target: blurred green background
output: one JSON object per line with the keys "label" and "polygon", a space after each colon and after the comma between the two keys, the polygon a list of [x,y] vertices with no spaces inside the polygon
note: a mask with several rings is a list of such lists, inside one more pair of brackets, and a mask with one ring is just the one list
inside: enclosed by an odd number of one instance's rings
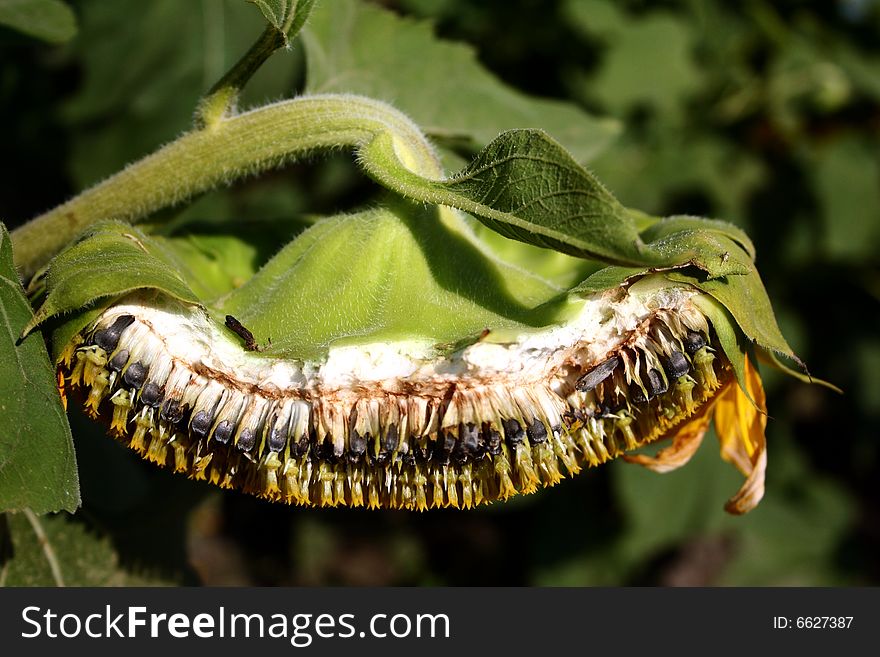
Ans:
{"label": "blurred green background", "polygon": [[[572,101],[595,115],[617,119],[623,130],[588,166],[625,204],[655,214],[688,213],[727,219],[745,227],[758,246],[758,264],[785,335],[813,373],[844,388],[844,396],[767,372],[769,465],[765,500],[746,517],[728,517],[721,505],[740,486],[741,476],[719,458],[716,440],[708,439],[688,467],[663,476],[621,462],[609,464],[534,495],[472,511],[382,512],[288,508],[197,484],[142,462],[71,408],[84,505],[76,517],[56,516],[45,522],[71,583],[103,584],[408,585],[880,585],[880,88],[880,2],[865,0],[763,2],[550,0],[519,1],[399,0],[380,3],[399,13],[432,20],[439,37],[471,43],[482,63],[509,85],[529,94]],[[186,131],[198,98],[242,54],[261,29],[261,14],[240,0],[158,0],[147,2],[71,1],[79,31],[71,41],[54,46],[0,26],[0,123],[3,127],[0,217],[12,228]],[[374,197],[376,189],[341,155],[296,165],[202,197],[174,216],[174,224],[238,219],[245,228],[262,233],[268,246],[250,257],[265,258],[297,230],[291,216],[351,209]],[[304,84],[302,48],[270,59],[246,90],[243,107],[290,96]],[[10,517],[16,560],[7,583],[52,582],[24,518]]]}

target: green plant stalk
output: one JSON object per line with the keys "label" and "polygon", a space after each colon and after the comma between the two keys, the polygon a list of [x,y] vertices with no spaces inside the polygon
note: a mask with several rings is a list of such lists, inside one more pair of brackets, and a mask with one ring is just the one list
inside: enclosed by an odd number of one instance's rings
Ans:
{"label": "green plant stalk", "polygon": [[240,92],[258,69],[278,50],[289,47],[291,41],[303,27],[317,0],[294,0],[290,6],[282,24],[269,24],[254,44],[236,63],[209,91],[202,99],[196,108],[194,120],[196,128],[214,127],[230,113],[234,111]]}
{"label": "green plant stalk", "polygon": [[[316,150],[349,147],[359,150],[380,135],[388,135],[381,143],[387,147],[373,156],[387,161],[392,169],[405,168],[421,177],[436,179],[443,177],[442,166],[431,145],[416,125],[401,112],[379,101],[352,95],[315,95],[281,102],[217,121],[214,125],[188,133],[70,200],[16,229],[12,234],[16,267],[26,280],[68,243],[91,225],[101,220],[118,219],[136,223],[156,211],[182,202],[204,191],[280,165]],[[370,169],[381,167],[381,163],[374,162]]]}
{"label": "green plant stalk", "polygon": [[287,42],[285,35],[273,26],[269,25],[249,50],[209,91],[199,103],[195,113],[195,124],[197,128],[215,128],[235,106],[241,90],[252,76],[273,53],[286,46]]}

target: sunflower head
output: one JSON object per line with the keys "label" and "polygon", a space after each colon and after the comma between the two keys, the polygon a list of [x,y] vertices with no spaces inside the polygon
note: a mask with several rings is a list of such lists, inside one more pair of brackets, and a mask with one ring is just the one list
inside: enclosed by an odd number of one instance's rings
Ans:
{"label": "sunflower head", "polygon": [[[491,142],[461,173],[444,180],[422,178],[400,158],[388,133],[380,135],[358,154],[378,181],[426,203],[420,206],[397,196],[367,211],[317,220],[259,268],[228,279],[186,240],[149,235],[121,222],[102,222],[53,260],[46,279],[48,295],[33,324],[64,314],[53,339],[63,382],[81,396],[88,415],[106,420],[113,434],[145,459],[217,485],[292,504],[405,508],[468,507],[535,491],[622,455],[661,471],[686,462],[714,417],[724,456],[748,477],[727,508],[739,514],[755,506],[764,490],[766,408],[754,360],[759,354],[777,365],[776,353],[794,357],[778,328],[754,261],[754,248],[743,231],[722,222],[690,217],[654,218],[629,211],[549,137],[539,131],[511,131]],[[126,270],[97,279],[90,265],[97,257],[126,264]],[[653,458],[633,453],[643,446],[668,439],[672,444]],[[230,237],[213,248],[240,253],[248,237]],[[409,182],[402,189],[394,185],[397,174]]]}
{"label": "sunflower head", "polygon": [[[406,216],[377,212],[316,225],[293,242],[246,284],[215,299],[194,302],[157,290],[136,291],[102,306],[72,332],[59,329],[58,359],[61,381],[81,398],[89,415],[106,420],[112,434],[145,459],[195,478],[289,504],[423,509],[446,506],[465,508],[538,490],[619,456],[662,473],[687,463],[714,418],[723,456],[748,478],[726,507],[730,513],[744,513],[760,502],[764,486],[766,406],[760,378],[751,358],[765,349],[748,341],[724,294],[715,291],[715,282],[685,269],[657,272],[611,267],[596,270],[565,294],[509,263],[516,251],[506,244],[509,273],[477,293],[469,273],[453,260],[435,260],[415,242]],[[443,286],[421,286],[426,311],[388,306],[412,297],[413,274],[456,280],[454,296]],[[486,300],[510,295],[510,279],[517,276],[522,284],[515,306],[488,314]],[[390,248],[406,255],[399,271],[378,258],[384,275],[377,279],[375,253]],[[343,299],[380,299],[371,313],[350,312]],[[461,249],[461,233],[448,225],[433,237]],[[161,253],[174,244],[141,234],[137,244]],[[670,443],[652,457],[637,451],[655,443]],[[535,258],[536,249],[521,244],[520,257]],[[326,261],[348,263],[327,274]],[[312,313],[285,313],[290,307],[314,308]],[[108,225],[102,231],[132,230]],[[363,237],[372,248],[362,255]]]}

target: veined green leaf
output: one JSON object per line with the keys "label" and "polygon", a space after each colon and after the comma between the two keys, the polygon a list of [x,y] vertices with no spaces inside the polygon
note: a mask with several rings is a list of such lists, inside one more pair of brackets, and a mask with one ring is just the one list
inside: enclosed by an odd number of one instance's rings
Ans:
{"label": "veined green leaf", "polygon": [[57,315],[86,308],[98,299],[112,297],[138,289],[153,288],[186,302],[199,303],[198,298],[180,273],[181,267],[174,255],[160,243],[133,226],[120,222],[104,222],[95,225],[92,230],[56,257],[50,265],[46,279],[48,295],[37,313],[24,329],[25,335],[46,320]]}
{"label": "veined green leaf", "polygon": [[475,203],[473,213],[493,229],[507,237],[581,257],[599,257],[613,261],[638,262],[640,258],[640,238],[630,215],[605,187],[572,158],[563,147],[541,132],[524,130],[505,133],[494,140],[461,172],[442,186],[446,192]]}
{"label": "veined green leaf", "polygon": [[644,249],[644,261],[658,268],[676,268],[690,264],[705,272],[709,279],[735,275],[747,275],[754,269],[751,259],[735,241],[724,235],[712,230],[686,229],[671,232],[647,243]]}
{"label": "veined green leaf", "polygon": [[72,437],[50,362],[40,335],[32,335],[18,344],[17,339],[33,315],[13,268],[11,242],[4,226],[0,224],[0,348],[0,426],[4,427],[0,435],[0,511],[31,509],[37,513],[64,510],[74,511],[80,505],[79,486]]}
{"label": "veined green leaf", "polygon": [[[502,134],[480,152],[464,170],[447,180],[431,180],[414,173],[401,162],[391,133],[381,133],[361,149],[361,162],[371,176],[384,185],[410,198],[428,203],[448,205],[471,213],[486,225],[507,237],[581,258],[596,258],[611,264],[657,268],[673,268],[692,264],[707,272],[711,278],[748,273],[752,268],[751,259],[739,244],[752,248],[749,240],[740,230],[726,223],[689,217],[676,217],[660,221],[650,221],[622,206],[612,194],[559,144],[541,130],[514,130]],[[648,225],[641,236],[637,224]]]}
{"label": "veined green leaf", "polygon": [[619,124],[615,120],[594,118],[572,103],[529,97],[503,84],[482,66],[469,46],[439,40],[433,33],[429,23],[401,17],[371,4],[352,0],[333,0],[318,4],[303,35],[307,59],[307,91],[311,93],[347,92],[361,94],[389,102],[413,118],[429,136],[443,143],[463,142],[473,150],[486,146],[500,131],[518,128],[542,128],[562,142],[578,161],[587,161],[604,149],[620,131]]}
{"label": "veined green leaf", "polygon": [[0,0],[0,24],[6,25],[23,33],[51,43],[63,43],[73,38],[77,31],[76,19],[70,7],[60,0]]}
{"label": "veined green leaf", "polygon": [[277,29],[282,30],[292,3],[288,0],[247,0],[258,7],[263,14],[267,21]]}
{"label": "veined green leaf", "polygon": [[593,257],[623,264],[639,264],[645,261],[633,216],[559,144],[540,130],[517,130],[503,133],[482,150],[466,168],[448,180],[436,181],[421,177],[408,169],[398,160],[391,134],[382,133],[361,150],[362,163],[371,175],[384,185],[416,200],[447,205],[469,212],[491,228],[507,237],[579,257]]}

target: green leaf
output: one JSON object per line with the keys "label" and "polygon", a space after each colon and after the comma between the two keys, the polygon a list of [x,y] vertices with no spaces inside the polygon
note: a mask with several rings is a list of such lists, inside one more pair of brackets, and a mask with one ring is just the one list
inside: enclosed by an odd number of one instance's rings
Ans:
{"label": "green leaf", "polygon": [[0,511],[30,508],[39,513],[62,510],[74,511],[80,504],[79,485],[71,433],[58,391],[54,373],[40,335],[32,335],[20,343],[16,342],[24,327],[33,316],[13,267],[11,243],[4,225],[0,223],[0,344],[0,426],[4,427],[0,435]]}
{"label": "green leaf", "polygon": [[473,212],[486,224],[507,237],[581,257],[594,257],[631,262],[640,261],[639,236],[632,219],[623,206],[559,144],[542,132],[523,130],[504,133],[493,141],[463,170],[442,186],[444,190],[458,197],[476,202]]}
{"label": "green leaf", "polygon": [[542,128],[564,144],[578,161],[587,161],[606,147],[620,130],[616,121],[595,118],[571,103],[531,97],[505,85],[484,69],[469,46],[439,40],[434,34],[429,23],[400,17],[373,5],[352,0],[335,0],[319,3],[303,36],[307,59],[307,91],[311,93],[348,92],[385,100],[406,113],[430,136],[446,143],[463,143],[474,151],[489,143],[500,131],[518,128]]}
{"label": "green leaf", "polygon": [[669,217],[648,226],[640,235],[646,243],[644,261],[660,268],[679,268],[686,265],[693,265],[703,271],[711,279],[732,275],[746,275],[754,270],[751,253],[754,249],[747,236],[734,226],[723,222],[693,217]]}
{"label": "green leaf", "polygon": [[103,222],[94,226],[85,236],[57,256],[50,265],[46,279],[48,293],[46,299],[25,330],[24,335],[51,317],[64,313],[83,310],[98,299],[117,296],[138,289],[153,288],[189,303],[199,303],[198,298],[180,272],[182,268],[174,253],[158,241],[148,236],[138,229],[122,222]]}
{"label": "green leaf", "polygon": [[39,517],[31,512],[0,515],[0,549],[5,540],[7,553],[5,557],[0,550],[0,586],[137,586],[170,584],[147,573],[131,573],[121,567],[119,557],[108,539],[100,536],[82,523],[62,514]]}
{"label": "green leaf", "polygon": [[361,150],[361,162],[372,176],[391,189],[417,200],[448,205],[471,213],[488,226],[506,237],[580,257],[596,257],[610,262],[643,263],[645,259],[633,216],[559,144],[540,130],[517,130],[503,133],[482,150],[466,168],[448,180],[436,181],[424,178],[407,169],[397,157],[392,136],[388,133],[382,133]]}
{"label": "green leaf", "polygon": [[263,14],[267,21],[279,30],[283,30],[284,24],[287,18],[292,3],[288,0],[247,0],[258,7]]}
{"label": "green leaf", "polygon": [[[738,228],[722,222],[689,217],[673,217],[660,221],[651,220],[622,206],[601,183],[572,158],[564,148],[541,130],[515,130],[501,134],[477,155],[465,169],[447,180],[432,180],[415,173],[400,161],[392,133],[382,132],[359,150],[361,164],[373,178],[388,188],[409,198],[427,203],[448,205],[470,213],[488,226],[506,237],[578,257],[599,259],[612,264],[667,268],[695,265],[715,278],[732,274],[747,274],[753,267],[750,257],[737,242],[751,248],[751,242]],[[636,225],[646,225],[643,235],[652,242],[645,245]]]}
{"label": "green leaf", "polygon": [[746,233],[741,229],[733,224],[723,221],[690,216],[674,216],[661,219],[650,224],[642,233],[642,239],[647,242],[653,242],[667,236],[688,231],[696,231],[718,235],[736,242],[748,256],[749,260],[754,260],[756,254],[754,245]]}
{"label": "green leaf", "polygon": [[259,8],[268,22],[278,30],[284,34],[287,39],[292,39],[304,25],[315,4],[316,0],[247,0]]}
{"label": "green leaf", "polygon": [[0,0],[0,25],[8,26],[30,36],[52,43],[63,43],[73,38],[77,31],[76,19],[70,7],[60,0]]}

